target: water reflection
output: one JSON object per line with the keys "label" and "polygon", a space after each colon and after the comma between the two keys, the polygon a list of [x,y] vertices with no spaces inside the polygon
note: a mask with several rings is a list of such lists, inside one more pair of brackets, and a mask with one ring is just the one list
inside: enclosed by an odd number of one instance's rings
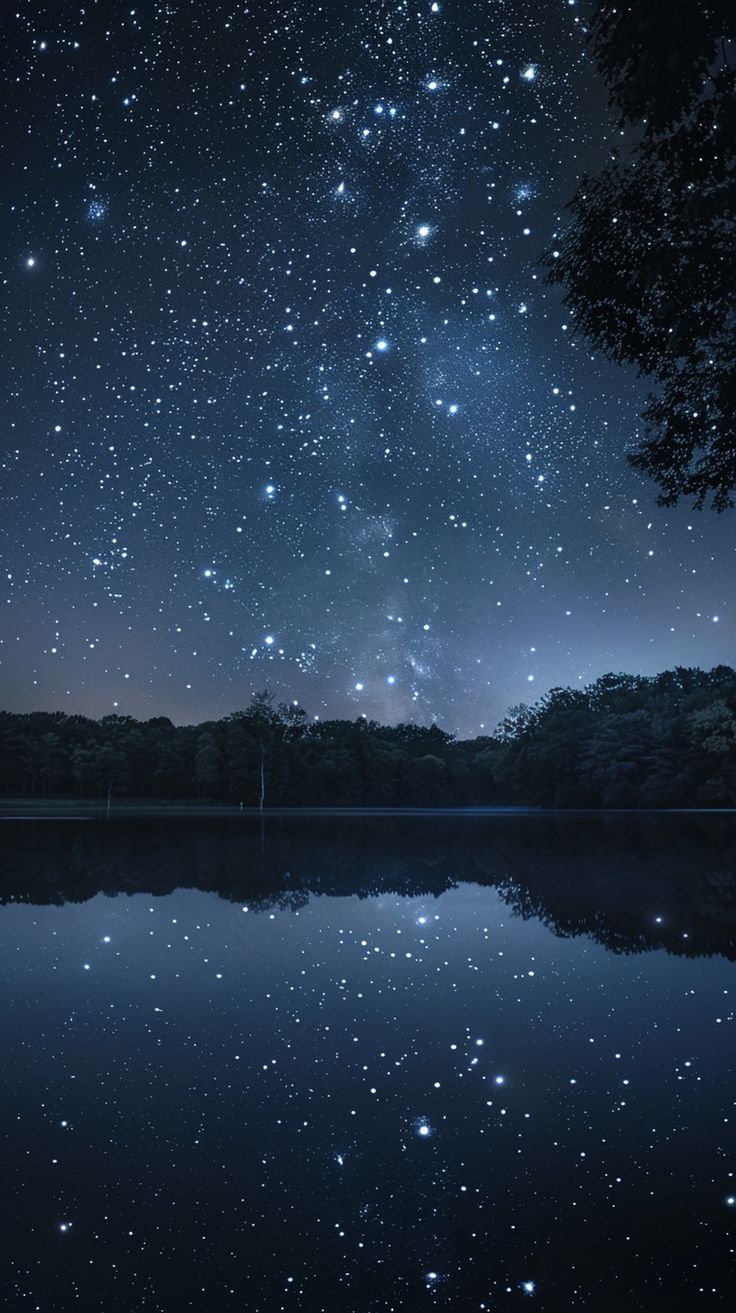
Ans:
{"label": "water reflection", "polygon": [[249,819],[5,825],[0,944],[4,1012],[0,1123],[5,1209],[0,1285],[10,1309],[236,1313],[424,1313],[536,1306],[548,1313],[662,1313],[730,1305],[736,1199],[733,1060],[734,824],[729,818],[504,818],[270,818],[263,831]]}
{"label": "water reflection", "polygon": [[381,893],[436,896],[462,882],[494,887],[519,917],[539,919],[559,936],[587,935],[614,952],[634,953],[659,948],[684,956],[736,955],[736,818],[725,815],[611,815],[554,817],[539,815],[447,818],[313,816],[269,818],[264,827],[253,818],[123,818],[106,827],[93,822],[6,823],[3,828],[4,862],[0,902],[52,903],[81,902],[99,893],[164,895],[180,888],[197,888],[261,910],[296,910],[318,895],[371,897]]}

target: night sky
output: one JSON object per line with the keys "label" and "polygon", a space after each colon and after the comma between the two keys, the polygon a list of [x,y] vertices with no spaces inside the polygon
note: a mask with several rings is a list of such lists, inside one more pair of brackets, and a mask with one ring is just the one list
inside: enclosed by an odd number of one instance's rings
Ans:
{"label": "night sky", "polygon": [[579,341],[540,265],[582,171],[600,168],[617,136],[601,84],[585,53],[582,9],[572,0],[375,2],[123,3],[20,4],[5,28],[10,158],[3,187],[5,400],[0,501],[4,590],[0,632],[3,706],[198,721],[244,707],[263,686],[317,715],[432,721],[464,736],[492,729],[509,704],[534,700],[553,685],[587,683],[608,670],[641,671],[733,661],[733,515],[656,508],[656,488],[626,467],[646,387]]}

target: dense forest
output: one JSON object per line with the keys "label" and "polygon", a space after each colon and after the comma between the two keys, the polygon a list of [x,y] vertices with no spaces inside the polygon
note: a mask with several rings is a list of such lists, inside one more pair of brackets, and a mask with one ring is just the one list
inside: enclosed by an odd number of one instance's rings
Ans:
{"label": "dense forest", "polygon": [[675,807],[736,805],[736,671],[721,665],[710,672],[680,668],[651,677],[608,674],[585,689],[553,689],[534,705],[512,708],[494,735],[461,741],[434,725],[383,725],[367,720],[311,720],[297,705],[276,704],[268,691],[255,696],[249,709],[198,726],[177,726],[162,716],[143,722],[114,714],[97,721],[60,712],[0,713],[0,789],[8,796],[195,800],[259,806],[420,806],[529,805],[547,807]]}

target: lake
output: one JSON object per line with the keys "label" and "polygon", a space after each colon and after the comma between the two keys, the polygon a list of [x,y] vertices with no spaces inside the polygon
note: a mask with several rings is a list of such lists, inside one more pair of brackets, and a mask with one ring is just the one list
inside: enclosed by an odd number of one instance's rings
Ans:
{"label": "lake", "polygon": [[734,978],[736,951],[736,818],[728,815],[509,816],[444,817],[174,817],[4,821],[0,921],[2,987],[3,1287],[11,1309],[156,1311],[483,1310],[676,1310],[731,1305],[736,1208]]}

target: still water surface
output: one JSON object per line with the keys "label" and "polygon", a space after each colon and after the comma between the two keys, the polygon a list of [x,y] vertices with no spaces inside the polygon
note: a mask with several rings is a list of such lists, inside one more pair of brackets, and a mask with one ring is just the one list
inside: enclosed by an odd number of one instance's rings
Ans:
{"label": "still water surface", "polygon": [[714,816],[646,818],[281,819],[261,828],[251,820],[4,823],[0,919],[2,995],[3,1287],[8,1309],[150,1311],[484,1310],[668,1310],[731,1306],[736,1208],[734,982],[736,947],[736,820]]}

